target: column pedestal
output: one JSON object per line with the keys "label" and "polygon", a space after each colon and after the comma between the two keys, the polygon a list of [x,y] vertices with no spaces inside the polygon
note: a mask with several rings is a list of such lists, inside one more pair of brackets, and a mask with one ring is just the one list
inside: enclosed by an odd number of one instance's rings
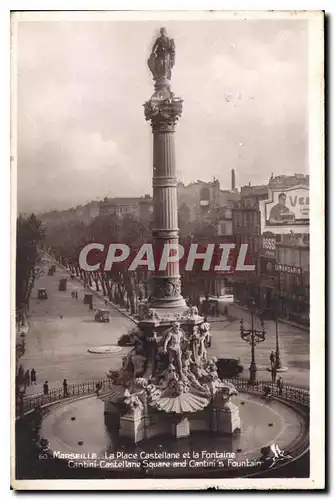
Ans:
{"label": "column pedestal", "polygon": [[239,415],[239,408],[230,401],[225,403],[224,407],[220,408],[213,408],[213,419],[214,423],[213,427],[213,431],[222,434],[231,435],[241,430],[241,423]]}
{"label": "column pedestal", "polygon": [[136,443],[146,438],[147,418],[145,411],[142,409],[138,409],[128,413],[120,418],[119,437],[123,438],[127,438]]}

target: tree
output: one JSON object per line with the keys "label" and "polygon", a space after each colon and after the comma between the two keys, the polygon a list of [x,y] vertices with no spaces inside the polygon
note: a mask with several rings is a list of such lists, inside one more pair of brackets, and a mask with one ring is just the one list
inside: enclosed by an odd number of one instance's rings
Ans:
{"label": "tree", "polygon": [[207,300],[210,294],[214,276],[212,270],[208,271],[202,271],[202,262],[196,260],[191,271],[185,271],[185,266],[190,245],[192,244],[198,244],[198,252],[204,251],[209,243],[218,243],[217,228],[215,222],[213,224],[213,216],[209,221],[200,216],[194,221],[190,221],[186,218],[188,212],[185,207],[181,206],[178,213],[179,217],[179,227],[183,229],[180,232],[180,244],[184,246],[185,252],[184,258],[180,264],[180,272],[182,279],[182,292],[184,297],[188,297],[193,305],[200,306],[200,298],[203,294]]}
{"label": "tree", "polygon": [[32,289],[34,285],[35,275],[35,269],[37,264],[40,260],[39,246],[42,242],[45,236],[45,230],[41,221],[37,219],[35,215],[31,214],[27,219],[21,216],[17,219],[17,223],[16,260],[16,309],[19,322],[23,322],[29,308],[29,302]]}

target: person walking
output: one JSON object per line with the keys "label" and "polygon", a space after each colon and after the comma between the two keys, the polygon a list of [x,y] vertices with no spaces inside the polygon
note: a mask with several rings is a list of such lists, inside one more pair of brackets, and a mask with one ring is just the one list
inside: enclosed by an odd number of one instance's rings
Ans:
{"label": "person walking", "polygon": [[68,386],[67,381],[65,378],[63,381],[63,389],[64,397],[67,397],[68,395]]}
{"label": "person walking", "polygon": [[274,361],[271,365],[271,369],[272,383],[275,384],[276,382],[276,378],[277,372],[276,367]]}
{"label": "person walking", "polygon": [[272,368],[275,363],[275,354],[273,350],[272,350],[270,354],[270,362],[271,370]]}
{"label": "person walking", "polygon": [[29,368],[25,373],[26,386],[28,386],[29,388],[30,384],[30,375]]}
{"label": "person walking", "polygon": [[97,397],[99,397],[99,393],[102,387],[102,385],[99,381],[97,384],[96,382],[96,391]]}
{"label": "person walking", "polygon": [[282,396],[283,392],[284,382],[282,377],[280,375],[277,380],[277,385],[279,396]]}
{"label": "person walking", "polygon": [[34,368],[32,369],[31,370],[31,384],[34,385],[32,384],[36,385],[36,372]]}
{"label": "person walking", "polygon": [[48,395],[49,392],[48,381],[44,381],[46,382],[43,385],[43,393],[44,395]]}
{"label": "person walking", "polygon": [[18,380],[20,384],[24,381],[24,370],[22,364],[20,364],[18,371]]}

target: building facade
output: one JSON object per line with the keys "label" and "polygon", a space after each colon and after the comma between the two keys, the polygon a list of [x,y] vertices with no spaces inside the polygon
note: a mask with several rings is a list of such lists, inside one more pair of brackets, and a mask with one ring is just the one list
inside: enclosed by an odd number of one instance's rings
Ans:
{"label": "building facade", "polygon": [[260,289],[259,288],[260,266],[259,256],[260,252],[260,238],[261,234],[259,205],[260,201],[267,198],[268,194],[268,190],[267,186],[252,186],[248,185],[241,188],[241,199],[235,203],[232,212],[232,229],[236,246],[238,248],[242,244],[248,244],[248,249],[247,258],[249,264],[255,265],[255,273],[248,272],[243,276],[235,276],[230,279],[234,289],[235,300],[243,305],[249,305],[252,300],[259,304]]}
{"label": "building facade", "polygon": [[114,198],[109,198],[105,197],[103,201],[100,204],[100,208],[99,215],[103,216],[110,215],[116,216],[121,219],[126,216],[130,216],[140,221],[146,222],[150,222],[153,208],[152,202],[152,198],[150,195],[146,195],[143,197],[138,197],[130,198],[126,197]]}
{"label": "building facade", "polygon": [[[236,244],[248,243],[249,255],[249,261],[256,265],[256,272],[243,277],[235,276],[231,280],[234,286],[235,300],[243,305],[248,306],[251,300],[255,301],[257,307],[264,315],[275,316],[305,325],[309,325],[309,215],[308,206],[309,200],[308,187],[309,177],[296,174],[292,176],[280,176],[270,178],[269,189],[265,186],[246,186],[241,189],[241,200],[235,204],[233,210],[233,230]],[[281,211],[285,214],[294,209],[295,213],[294,222],[288,217],[273,224],[275,228],[274,232],[263,224],[265,206],[274,191],[287,197],[287,204],[291,204],[292,208],[283,207],[284,203],[278,203],[274,210]]]}
{"label": "building facade", "polygon": [[220,183],[216,178],[211,182],[205,182],[200,180],[186,185],[180,182],[177,187],[178,201],[178,206],[179,210],[182,206],[187,206],[189,211],[190,221],[203,220],[213,220],[223,207],[231,207],[235,201],[239,200],[239,193],[235,190],[224,190],[220,188]]}

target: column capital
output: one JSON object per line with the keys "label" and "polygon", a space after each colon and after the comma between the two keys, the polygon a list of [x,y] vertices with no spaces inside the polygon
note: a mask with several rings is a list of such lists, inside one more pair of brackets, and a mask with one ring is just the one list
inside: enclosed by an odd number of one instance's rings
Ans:
{"label": "column capital", "polygon": [[182,106],[183,100],[180,98],[174,97],[172,93],[170,98],[161,98],[154,96],[144,104],[145,119],[148,121],[150,120],[153,133],[166,133],[168,132],[173,133],[177,122],[182,113]]}

